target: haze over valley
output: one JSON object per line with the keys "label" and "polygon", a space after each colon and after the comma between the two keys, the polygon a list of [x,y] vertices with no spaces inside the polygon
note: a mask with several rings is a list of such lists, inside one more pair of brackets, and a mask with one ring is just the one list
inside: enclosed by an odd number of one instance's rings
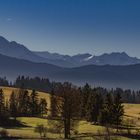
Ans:
{"label": "haze over valley", "polygon": [[41,52],[35,52],[30,50],[26,47],[14,41],[9,41],[4,38],[1,35],[0,40],[0,63],[1,67],[0,70],[1,76],[5,76],[11,80],[14,80],[18,75],[35,76],[50,78],[51,80],[64,81],[69,81],[79,85],[83,85],[87,82],[93,85],[98,86],[103,86],[109,88],[113,87],[117,87],[137,89],[139,88],[140,77],[139,73],[140,69],[140,59],[133,57],[128,56],[125,52],[113,52],[109,54],[105,53],[105,54],[99,56],[95,56],[87,53],[83,54],[79,54],[72,56],[66,55],[62,55],[57,53]]}

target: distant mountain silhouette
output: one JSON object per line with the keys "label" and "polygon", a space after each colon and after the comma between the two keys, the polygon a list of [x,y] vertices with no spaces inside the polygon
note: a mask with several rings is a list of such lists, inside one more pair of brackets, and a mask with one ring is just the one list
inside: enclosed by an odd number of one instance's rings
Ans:
{"label": "distant mountain silhouette", "polygon": [[140,59],[133,57],[128,56],[125,52],[121,53],[117,52],[109,54],[105,54],[98,56],[94,56],[90,54],[87,53],[83,54],[79,54],[72,56],[66,55],[62,55],[57,53],[41,52],[34,52],[30,50],[26,47],[25,46],[15,42],[16,41],[11,41],[11,42],[5,39],[4,37],[0,36],[0,54],[1,54],[8,56],[13,57],[20,59],[28,60],[34,62],[40,62],[47,63],[63,67],[76,67],[94,64],[95,65],[107,65],[105,64],[114,65],[127,65],[138,64],[140,63]]}
{"label": "distant mountain silhouette", "polygon": [[14,41],[9,42],[9,41],[4,38],[0,36],[0,54],[1,54],[12,57],[16,57],[16,58],[28,60],[36,62],[45,62],[44,58],[42,58],[38,56],[33,53],[23,45],[19,44]]}
{"label": "distant mountain silhouette", "polygon": [[118,52],[114,52],[109,54],[106,53],[102,55],[98,56],[96,56],[90,59],[88,62],[92,64],[99,65],[107,65],[105,64],[114,65],[127,65],[138,64],[140,63],[140,59],[136,58],[137,57],[132,57],[128,56],[125,52],[120,53]]}
{"label": "distant mountain silhouette", "polygon": [[0,76],[6,76],[11,79],[13,79],[19,75],[37,76],[46,77],[51,76],[49,75],[53,75],[53,73],[59,72],[59,71],[63,69],[64,68],[61,68],[57,66],[45,63],[37,63],[26,60],[14,58],[14,57],[5,56],[0,54]]}
{"label": "distant mountain silhouette", "polygon": [[56,60],[58,61],[57,65],[65,67],[68,67],[62,64],[59,64],[59,61],[63,61],[68,63],[66,64],[69,64],[69,67],[75,67],[87,65],[93,65],[91,64],[98,65],[108,65],[106,64],[113,65],[125,65],[140,64],[140,59],[136,58],[137,57],[132,57],[128,56],[125,52],[119,53],[120,52],[115,52],[108,54],[107,53],[99,56],[94,56],[90,54],[86,53],[87,54],[80,54],[72,56],[65,55],[61,55],[57,53],[41,52],[33,52],[37,55],[41,57],[48,58],[46,59]]}
{"label": "distant mountain silhouette", "polygon": [[[5,76],[9,79],[15,79],[18,75],[22,75],[34,77],[34,76],[45,77],[52,79],[50,80],[66,81],[70,81],[76,84],[83,84],[87,82],[93,85],[99,86],[110,87],[120,87],[125,88],[140,89],[140,64],[136,64],[140,62],[138,58],[133,57],[129,57],[125,52],[119,53],[118,52],[109,54],[105,54],[98,56],[94,56],[90,54],[80,54],[72,56],[65,55],[61,55],[56,53],[42,52],[33,52],[28,49],[24,46],[17,43],[13,41],[11,42],[7,41],[4,37],[0,37],[0,76]],[[72,67],[74,66],[80,66],[73,68],[62,68],[65,67]],[[85,64],[87,66],[81,66]]]}
{"label": "distant mountain silhouette", "polygon": [[112,87],[119,87],[126,88],[139,89],[140,87],[139,85],[140,81],[140,64],[135,65],[123,66],[114,66],[108,65],[100,66],[94,65],[84,66],[76,68],[63,68],[53,65],[45,63],[37,63],[26,60],[19,59],[6,56],[2,55],[0,55],[0,76],[5,76],[9,79],[13,80],[14,79],[19,75],[23,75],[33,77],[35,76],[44,77],[50,78],[51,80],[62,81],[68,81],[81,85],[87,82],[91,84],[92,86],[96,85],[97,86],[102,86],[111,88]]}

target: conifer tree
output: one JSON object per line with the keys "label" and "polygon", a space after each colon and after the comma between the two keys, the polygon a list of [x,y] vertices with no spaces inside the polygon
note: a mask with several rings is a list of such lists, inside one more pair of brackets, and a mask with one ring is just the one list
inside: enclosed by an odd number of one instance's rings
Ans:
{"label": "conifer tree", "polygon": [[113,113],[113,98],[111,93],[109,93],[111,92],[107,93],[104,106],[100,115],[100,123],[105,124],[110,124],[108,125],[113,124],[113,116],[114,118]]}
{"label": "conifer tree", "polygon": [[89,84],[85,83],[87,84],[81,89],[82,98],[81,109],[81,117],[83,118],[87,116],[87,109],[86,111],[88,104],[89,99],[88,101],[91,91],[91,86],[90,88]]}
{"label": "conifer tree", "polygon": [[122,102],[121,98],[122,100],[120,93],[117,93],[115,96],[114,100],[113,111],[113,124],[117,125],[117,129],[118,131],[118,127],[121,123],[123,119],[124,111],[123,104],[122,106]]}
{"label": "conifer tree", "polygon": [[55,90],[53,86],[50,97],[51,104],[50,109],[51,107],[51,117],[53,118],[58,116],[57,107],[57,96],[55,95],[55,91],[53,90]]}
{"label": "conifer tree", "polygon": [[4,112],[5,107],[4,94],[2,89],[0,89],[0,116],[2,116]]}
{"label": "conifer tree", "polygon": [[40,113],[40,114],[42,118],[44,114],[47,114],[47,104],[46,99],[41,98],[39,105]]}
{"label": "conifer tree", "polygon": [[20,88],[18,95],[18,112],[19,112],[21,116],[28,116],[29,114],[29,94],[27,90],[21,89]]}
{"label": "conifer tree", "polygon": [[10,114],[13,118],[14,116],[15,121],[16,119],[16,118],[18,115],[17,108],[18,104],[17,97],[16,93],[13,91],[12,92],[9,100],[10,108]]}
{"label": "conifer tree", "polygon": [[38,92],[37,92],[34,90],[32,90],[32,92],[30,96],[30,105],[31,111],[31,115],[34,116],[38,115],[39,111],[39,105],[38,96]]}

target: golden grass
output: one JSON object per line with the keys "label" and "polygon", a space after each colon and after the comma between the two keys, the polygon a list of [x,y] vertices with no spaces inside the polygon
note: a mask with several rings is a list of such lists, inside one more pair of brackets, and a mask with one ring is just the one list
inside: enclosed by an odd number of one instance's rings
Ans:
{"label": "golden grass", "polygon": [[124,120],[125,120],[129,119],[133,121],[134,125],[139,128],[140,128],[140,104],[124,104],[124,108],[125,114]]}
{"label": "golden grass", "polygon": [[[0,88],[2,88],[5,96],[5,99],[9,99],[10,95],[11,95],[12,91],[14,91],[18,93],[18,91],[19,89],[11,87],[1,87]],[[51,106],[50,101],[50,94],[43,92],[39,92],[37,91],[39,95],[39,98],[45,98],[47,102],[48,111],[49,109],[50,111],[50,104]],[[29,94],[31,94],[32,90],[28,90]],[[50,112],[49,110],[48,115]]]}
{"label": "golden grass", "polygon": [[[48,120],[46,119],[37,118],[33,117],[20,117],[16,119],[18,120],[23,124],[27,126],[28,127],[21,127],[9,129],[7,129],[10,135],[12,136],[26,138],[40,138],[40,135],[38,133],[34,132],[34,130],[36,126],[37,125],[42,124],[46,127],[49,128],[48,125]],[[61,136],[58,134],[52,133],[54,134],[50,133],[47,133],[47,136],[53,138],[57,138]],[[49,121],[50,123],[50,120]]]}
{"label": "golden grass", "polygon": [[140,104],[124,104],[124,106],[125,114],[131,117],[140,117]]}
{"label": "golden grass", "polygon": [[[48,124],[51,120],[37,118],[31,117],[20,117],[16,119],[20,120],[23,124],[24,124],[28,126],[29,127],[25,127],[17,128],[7,129],[9,133],[11,136],[20,137],[28,139],[35,138],[40,138],[40,135],[38,133],[34,132],[34,129],[37,124],[44,124],[44,126],[49,127]],[[104,130],[104,127],[96,125],[92,125],[89,123],[85,121],[81,121],[78,128],[79,136],[82,136],[76,139],[79,140],[94,140],[94,137],[90,136],[89,137],[88,134],[92,135],[90,134],[96,134],[100,129],[100,131]],[[63,138],[63,134],[59,135],[61,134],[49,133],[47,133],[47,137],[50,138]],[[119,140],[132,140],[132,139],[124,137],[119,137]],[[88,135],[87,136],[85,135],[86,133]]]}

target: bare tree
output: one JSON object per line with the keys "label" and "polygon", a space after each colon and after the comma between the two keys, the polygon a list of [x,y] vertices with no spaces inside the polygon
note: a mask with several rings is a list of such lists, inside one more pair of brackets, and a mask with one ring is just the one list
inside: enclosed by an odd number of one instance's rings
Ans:
{"label": "bare tree", "polygon": [[79,89],[76,89],[78,88],[74,86],[70,83],[66,82],[62,84],[57,87],[56,86],[56,91],[59,96],[59,102],[57,102],[57,109],[59,113],[62,123],[63,121],[64,133],[64,137],[66,138],[70,138],[71,130],[72,132],[73,128],[72,126],[74,126],[74,121],[77,120],[80,115],[80,98],[81,98],[80,94]]}

